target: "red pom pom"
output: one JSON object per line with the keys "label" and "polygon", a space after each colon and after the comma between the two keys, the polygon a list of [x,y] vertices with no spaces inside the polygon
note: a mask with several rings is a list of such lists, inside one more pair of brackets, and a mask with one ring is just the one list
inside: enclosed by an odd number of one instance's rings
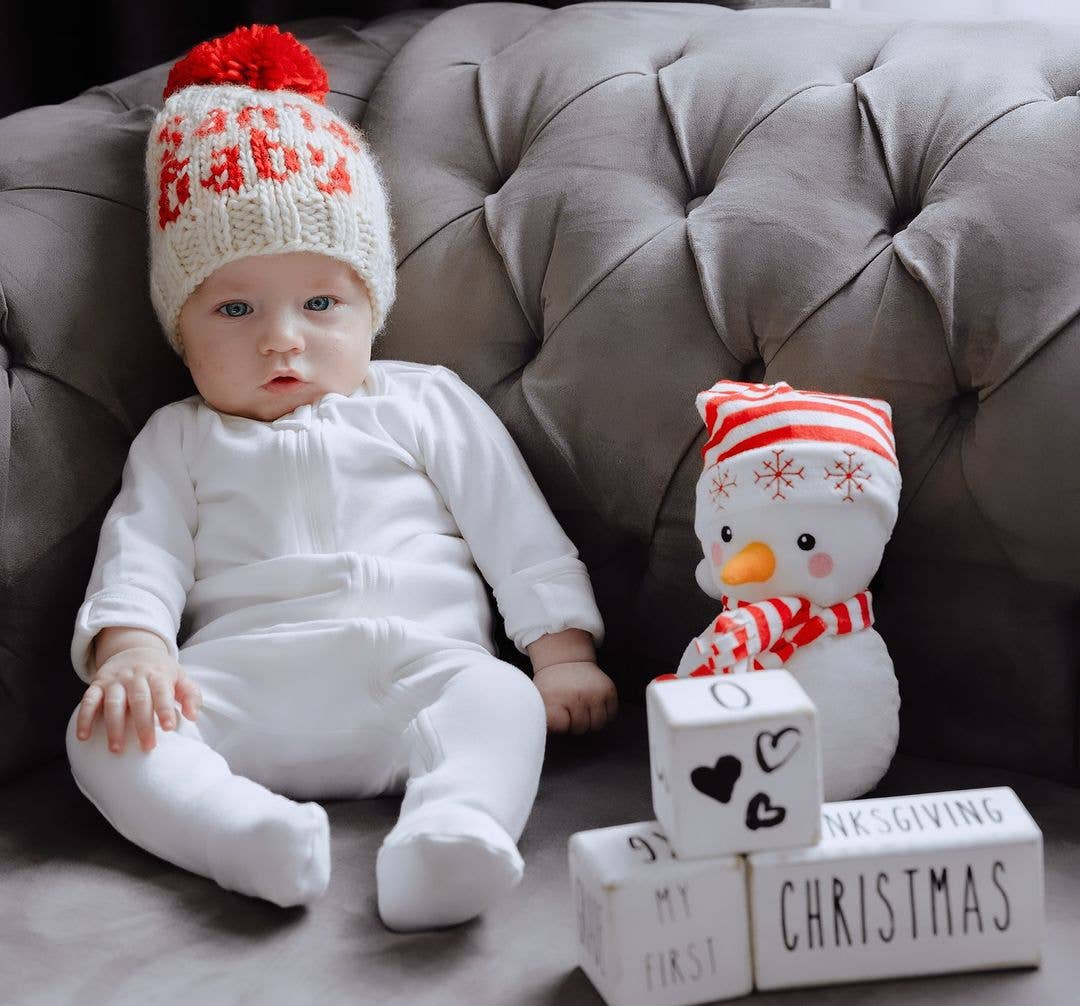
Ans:
{"label": "red pom pom", "polygon": [[322,65],[312,52],[290,33],[281,31],[277,26],[256,24],[247,27],[239,27],[223,37],[200,43],[171,68],[162,99],[189,85],[237,84],[270,91],[285,89],[298,92],[322,104],[329,87],[327,75]]}

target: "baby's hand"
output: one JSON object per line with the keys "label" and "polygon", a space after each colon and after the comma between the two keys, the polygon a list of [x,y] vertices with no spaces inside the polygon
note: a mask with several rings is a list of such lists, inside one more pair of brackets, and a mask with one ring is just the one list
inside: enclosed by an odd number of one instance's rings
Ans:
{"label": "baby's hand", "polygon": [[81,740],[89,739],[98,710],[103,708],[103,717],[110,750],[119,754],[125,747],[126,717],[129,707],[143,751],[152,750],[156,745],[154,719],[155,710],[164,731],[175,727],[174,702],[180,701],[184,716],[194,721],[202,701],[199,689],[167,651],[154,646],[136,646],[116,653],[101,664],[83,696],[76,721],[76,736]]}
{"label": "baby's hand", "polygon": [[533,680],[544,701],[549,731],[582,734],[590,730],[598,730],[616,715],[618,702],[616,690],[612,680],[594,663],[583,660],[551,664],[535,672]]}

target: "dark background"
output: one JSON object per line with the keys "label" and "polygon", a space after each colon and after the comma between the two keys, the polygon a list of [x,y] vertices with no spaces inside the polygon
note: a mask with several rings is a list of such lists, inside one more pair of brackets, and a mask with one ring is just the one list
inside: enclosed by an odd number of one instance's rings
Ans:
{"label": "dark background", "polygon": [[[242,2],[201,3],[197,0],[160,5],[140,0],[111,0],[62,6],[44,0],[0,0],[0,117],[30,106],[63,102],[91,86],[110,82],[158,64],[175,61],[200,41],[227,33],[240,24],[274,23],[333,14],[366,21],[403,8],[427,7],[451,8],[471,0],[373,0],[369,2],[303,2],[299,0],[249,0]],[[568,0],[553,0],[544,6],[563,7]]]}
{"label": "dark background", "polygon": [[[404,8],[452,8],[473,0],[373,0],[369,2],[302,2],[298,0],[253,0],[207,4],[194,0],[160,6],[141,0],[112,0],[61,6],[45,0],[0,0],[0,117],[30,106],[62,102],[95,85],[108,83],[158,64],[175,61],[200,41],[224,34],[239,25],[258,23],[272,24],[309,17],[336,16],[367,20]],[[710,0],[730,7],[773,6],[828,6],[828,0],[726,0]],[[574,0],[528,0],[551,8],[563,7]]]}

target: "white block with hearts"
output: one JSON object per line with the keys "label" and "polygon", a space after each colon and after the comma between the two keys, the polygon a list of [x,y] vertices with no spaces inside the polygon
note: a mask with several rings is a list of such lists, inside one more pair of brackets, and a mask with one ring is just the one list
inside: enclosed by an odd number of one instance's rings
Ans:
{"label": "white block with hearts", "polygon": [[575,833],[568,842],[573,911],[576,918],[578,962],[609,1006],[683,1006],[746,995],[752,990],[752,977],[745,858],[737,856],[692,860],[676,859],[658,822],[648,821]]}
{"label": "white block with hearts", "polygon": [[791,674],[783,669],[654,681],[646,688],[646,699],[654,812],[680,858],[693,858],[813,844],[819,839],[823,783],[816,706]]}
{"label": "white block with hearts", "polygon": [[749,857],[756,987],[763,990],[947,972],[1039,965],[1044,925],[1042,833],[1011,788],[992,788],[829,803],[822,806],[822,840],[807,849],[755,854]]}

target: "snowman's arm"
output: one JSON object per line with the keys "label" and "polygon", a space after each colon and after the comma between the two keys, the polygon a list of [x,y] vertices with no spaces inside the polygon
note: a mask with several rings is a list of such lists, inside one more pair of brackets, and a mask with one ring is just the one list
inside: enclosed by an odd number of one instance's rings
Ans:
{"label": "snowman's arm", "polygon": [[722,613],[718,618],[709,623],[701,634],[691,638],[680,660],[676,673],[676,677],[687,677],[694,671],[704,666],[718,671],[735,663],[734,651],[745,641],[744,616],[732,620],[731,616],[738,613]]}
{"label": "snowman's arm", "polygon": [[699,637],[694,637],[687,646],[681,658],[675,673],[677,678],[689,677],[692,672],[702,666],[707,666],[707,659],[701,651]]}

